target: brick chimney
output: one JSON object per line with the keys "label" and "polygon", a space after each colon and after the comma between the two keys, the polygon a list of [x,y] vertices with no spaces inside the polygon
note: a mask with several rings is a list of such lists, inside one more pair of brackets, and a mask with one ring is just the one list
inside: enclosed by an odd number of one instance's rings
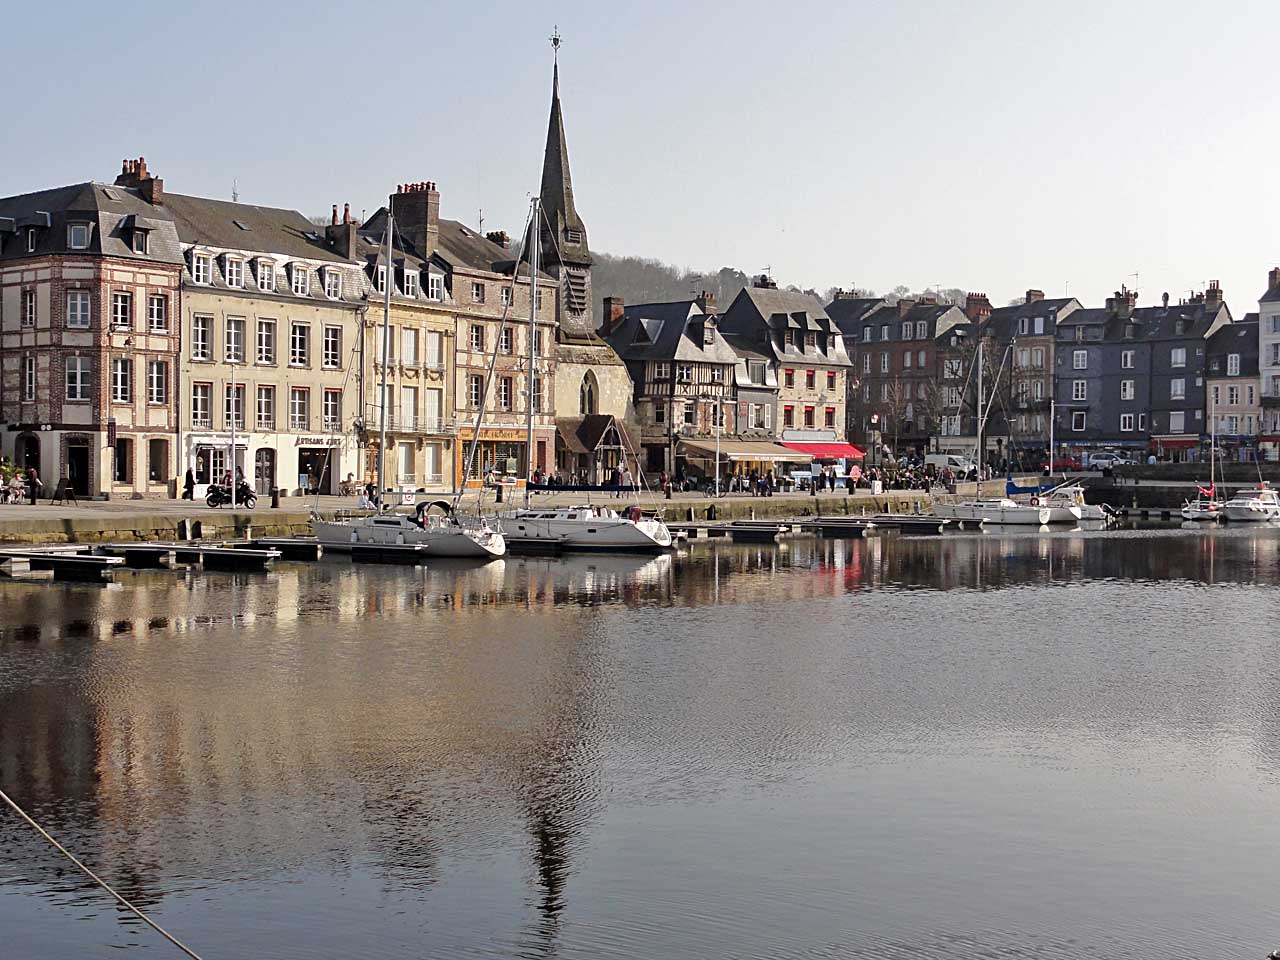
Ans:
{"label": "brick chimney", "polygon": [[905,317],[916,305],[916,300],[913,298],[902,298],[898,300],[896,307],[899,318]]}
{"label": "brick chimney", "polygon": [[433,255],[439,244],[439,218],[440,196],[433,181],[398,185],[391,205],[397,231],[414,245],[420,256],[425,260]]}
{"label": "brick chimney", "polygon": [[718,313],[716,297],[713,293],[703,290],[699,294],[695,299],[695,303],[704,314],[713,316]]}
{"label": "brick chimney", "polygon": [[1025,298],[1024,303],[1029,304],[1044,300],[1045,296],[1044,291],[1037,289],[1028,289],[1025,293]]}
{"label": "brick chimney", "polygon": [[327,243],[336,254],[347,260],[355,260],[357,250],[357,233],[358,223],[352,221],[349,203],[344,203],[341,221],[339,221],[337,204],[333,205],[330,225],[326,227],[325,233]]}
{"label": "brick chimney", "polygon": [[602,335],[608,335],[622,322],[625,311],[625,303],[622,297],[609,296],[603,299],[603,313],[601,331]]}
{"label": "brick chimney", "polygon": [[118,186],[137,189],[148,203],[155,205],[163,205],[163,180],[149,173],[144,156],[134,160],[126,159],[122,161],[122,170],[113,183]]}
{"label": "brick chimney", "polygon": [[1205,295],[1205,302],[1206,310],[1215,311],[1223,305],[1223,294],[1220,285],[1220,281],[1213,280],[1209,282]]}
{"label": "brick chimney", "polygon": [[506,248],[510,245],[510,237],[506,231],[494,231],[486,234],[486,239],[498,246]]}
{"label": "brick chimney", "polygon": [[1106,299],[1106,309],[1115,316],[1122,319],[1126,319],[1132,315],[1136,303],[1137,295],[1136,291],[1129,291],[1123,284],[1121,289],[1115,292],[1113,296]]}
{"label": "brick chimney", "polygon": [[1268,291],[1275,291],[1280,289],[1280,267],[1269,270],[1268,278]]}
{"label": "brick chimney", "polygon": [[753,279],[753,287],[759,289],[777,289],[777,284],[767,274],[761,274]]}
{"label": "brick chimney", "polygon": [[966,294],[965,313],[967,320],[981,322],[990,316],[992,308],[989,300],[986,294],[981,292],[970,292]]}
{"label": "brick chimney", "polygon": [[1167,310],[1169,303],[1170,299],[1170,295],[1167,291],[1162,294],[1162,307]]}

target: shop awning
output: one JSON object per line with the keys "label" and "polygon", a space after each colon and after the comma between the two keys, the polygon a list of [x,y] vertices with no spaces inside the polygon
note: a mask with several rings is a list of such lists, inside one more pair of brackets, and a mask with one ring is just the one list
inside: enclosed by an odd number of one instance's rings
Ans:
{"label": "shop awning", "polygon": [[[799,453],[784,445],[768,441],[721,440],[719,447],[719,455],[722,460],[785,462],[809,461],[811,457]],[[715,459],[717,446],[714,440],[689,441],[685,440],[680,443],[682,455],[696,459]]]}
{"label": "shop awning", "polygon": [[1189,449],[1200,445],[1201,439],[1198,435],[1191,435],[1182,434],[1178,435],[1153,435],[1150,439],[1150,446],[1168,449]]}
{"label": "shop awning", "polygon": [[818,459],[863,459],[865,455],[863,451],[849,443],[839,442],[784,442],[783,446],[809,455]]}

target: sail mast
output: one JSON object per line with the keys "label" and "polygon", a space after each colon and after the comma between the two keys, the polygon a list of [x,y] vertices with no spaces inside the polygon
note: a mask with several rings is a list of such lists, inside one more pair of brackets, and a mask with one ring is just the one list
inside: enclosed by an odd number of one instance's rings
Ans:
{"label": "sail mast", "polygon": [[385,487],[385,467],[387,416],[387,371],[389,360],[389,322],[391,298],[391,289],[394,282],[394,265],[392,257],[393,218],[391,197],[389,197],[387,211],[385,271],[384,290],[384,311],[380,357],[381,370],[380,385],[380,435],[379,444],[377,501],[379,513],[383,511],[383,494]]}
{"label": "sail mast", "polygon": [[524,499],[525,507],[529,506],[530,490],[534,469],[534,389],[536,353],[536,324],[538,289],[537,275],[540,243],[541,197],[537,196],[533,201],[533,215],[530,228],[530,299],[528,360],[529,364],[527,379],[526,480]]}
{"label": "sail mast", "polygon": [[983,383],[983,363],[982,334],[980,330],[978,335],[977,354],[978,376],[977,382],[978,402],[976,433],[977,437],[977,469],[978,497],[981,498],[981,483],[984,460],[983,451],[983,430],[985,413],[984,406]]}

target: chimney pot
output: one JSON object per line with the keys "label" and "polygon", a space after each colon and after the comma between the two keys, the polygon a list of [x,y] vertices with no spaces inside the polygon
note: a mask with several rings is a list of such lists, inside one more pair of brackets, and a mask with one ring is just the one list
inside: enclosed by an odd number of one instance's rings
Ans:
{"label": "chimney pot", "polygon": [[343,208],[343,223],[351,223],[350,208],[349,203],[344,203]]}
{"label": "chimney pot", "polygon": [[337,212],[337,205],[333,203],[332,207],[331,218],[331,225],[335,225],[338,223]]}

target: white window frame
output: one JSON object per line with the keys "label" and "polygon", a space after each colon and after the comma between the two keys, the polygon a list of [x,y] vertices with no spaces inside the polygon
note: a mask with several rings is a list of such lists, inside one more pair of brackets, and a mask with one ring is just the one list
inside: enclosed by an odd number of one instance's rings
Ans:
{"label": "white window frame", "polygon": [[1077,379],[1072,381],[1072,401],[1075,402],[1087,401],[1087,390],[1088,380]]}
{"label": "white window frame", "polygon": [[66,326],[70,329],[88,329],[91,324],[92,298],[89,290],[79,289],[67,290],[67,307]]}
{"label": "white window frame", "polygon": [[914,324],[910,321],[904,321],[901,325],[900,339],[905,341],[913,339]]}
{"label": "white window frame", "polygon": [[1123,350],[1121,356],[1121,369],[1134,369],[1135,354],[1135,350]]}
{"label": "white window frame", "polygon": [[192,331],[191,360],[208,361],[212,359],[211,344],[214,325],[214,316],[205,314],[192,314]]}
{"label": "white window frame", "polygon": [[1180,368],[1186,366],[1186,349],[1183,347],[1171,348],[1170,355],[1170,363],[1172,368]]}
{"label": "white window frame", "polygon": [[290,331],[290,353],[289,366],[305,368],[310,366],[310,324],[305,322],[292,321]]}
{"label": "white window frame", "polygon": [[1073,432],[1083,432],[1087,427],[1087,415],[1085,411],[1072,411],[1072,419],[1071,428]]}
{"label": "white window frame", "polygon": [[[1185,411],[1171,411],[1169,417],[1169,434],[1184,433],[1186,429]],[[1178,418],[1178,425],[1175,429],[1175,418]]]}
{"label": "white window frame", "polygon": [[325,325],[322,334],[322,369],[335,370],[341,368],[342,338],[342,327],[334,325]]}
{"label": "white window frame", "polygon": [[36,398],[37,381],[36,358],[34,354],[28,353],[24,355],[23,382],[23,402],[34,402]]}
{"label": "white window frame", "polygon": [[1239,376],[1240,366],[1240,354],[1234,353],[1227,356],[1227,376]]}
{"label": "white window frame", "polygon": [[229,288],[240,289],[244,288],[244,262],[241,258],[229,256],[225,258],[225,278],[226,284]]}
{"label": "white window frame", "polygon": [[503,326],[500,331],[499,336],[499,353],[506,355],[514,355],[515,341],[514,332],[510,326]]}
{"label": "white window frame", "polygon": [[428,299],[435,301],[439,301],[443,300],[443,277],[438,274],[428,273],[427,286]]}
{"label": "white window frame", "polygon": [[276,423],[276,386],[272,384],[259,384],[255,391],[255,423],[258,430],[274,431]]}
{"label": "white window frame", "polygon": [[111,295],[111,305],[110,326],[112,330],[131,330],[133,325],[133,297],[131,291],[113,291]]}
{"label": "white window frame", "polygon": [[166,404],[168,389],[168,362],[163,360],[147,360],[147,403],[152,404]]}
{"label": "white window frame", "polygon": [[278,325],[275,318],[259,317],[256,322],[255,345],[255,363],[263,365],[276,365],[278,356]]}
{"label": "white window frame", "polygon": [[276,292],[276,265],[274,261],[260,258],[258,261],[258,285],[260,290],[267,292]]}
{"label": "white window frame", "polygon": [[328,299],[335,300],[340,300],[342,296],[342,275],[339,270],[331,268],[326,268],[323,270],[325,295]]}
{"label": "white window frame", "polygon": [[478,281],[473,281],[471,287],[471,303],[485,303],[485,284]]}
{"label": "white window frame", "polygon": [[148,299],[148,328],[151,333],[160,334],[167,334],[169,327],[168,297],[164,294],[149,294]]}
{"label": "white window frame", "polygon": [[654,380],[663,381],[670,379],[671,370],[669,361],[656,361],[654,365],[654,372],[653,374]]}
{"label": "white window frame", "polygon": [[512,288],[508,285],[503,285],[500,289],[500,305],[505,307],[512,305]]}
{"label": "white window frame", "polygon": [[305,297],[309,296],[310,286],[310,269],[304,264],[295,262],[292,266],[291,274],[291,289],[294,296]]}
{"label": "white window frame", "polygon": [[305,387],[291,386],[289,401],[289,430],[310,431],[310,390]]}
{"label": "white window frame", "polygon": [[211,254],[193,253],[192,262],[192,282],[199,285],[209,285],[211,281],[212,259]]}
{"label": "white window frame", "polygon": [[342,391],[335,389],[324,389],[322,397],[322,419],[325,431],[336,432],[342,430]]}
{"label": "white window frame", "polygon": [[223,361],[227,363],[244,364],[246,355],[246,347],[245,340],[247,324],[246,318],[238,316],[229,316],[225,318],[224,331],[224,352]]}
{"label": "white window frame", "polygon": [[1186,383],[1185,378],[1171,378],[1170,383],[1170,400],[1182,400],[1186,398]]}
{"label": "white window frame", "polygon": [[91,225],[86,222],[72,222],[67,225],[67,246],[73,250],[84,250],[89,248],[91,234]]}
{"label": "white window frame", "polygon": [[1120,432],[1132,432],[1134,429],[1135,415],[1131,413],[1124,413],[1120,415]]}
{"label": "white window frame", "polygon": [[1082,370],[1087,369],[1087,350],[1073,350],[1073,369],[1078,370]]}
{"label": "white window frame", "polygon": [[1120,398],[1123,401],[1131,401],[1135,399],[1135,381],[1131,379],[1126,379],[1121,381]]}
{"label": "white window frame", "polygon": [[[191,420],[193,428],[210,428],[212,424],[212,384],[207,382],[194,382],[192,386],[191,399]],[[203,416],[201,416],[201,408],[203,408]]]}
{"label": "white window frame", "polygon": [[406,268],[404,272],[404,295],[409,298],[418,298],[419,294],[419,275],[417,269]]}
{"label": "white window frame", "polygon": [[65,400],[69,402],[84,402],[90,400],[90,384],[92,372],[91,358],[79,355],[73,355],[66,358],[65,365]]}
{"label": "white window frame", "polygon": [[472,409],[478,409],[483,401],[484,395],[484,376],[476,374],[471,374],[468,378],[468,406]]}
{"label": "white window frame", "polygon": [[471,324],[469,332],[469,342],[472,351],[480,352],[484,352],[485,348],[485,330],[483,324]]}

